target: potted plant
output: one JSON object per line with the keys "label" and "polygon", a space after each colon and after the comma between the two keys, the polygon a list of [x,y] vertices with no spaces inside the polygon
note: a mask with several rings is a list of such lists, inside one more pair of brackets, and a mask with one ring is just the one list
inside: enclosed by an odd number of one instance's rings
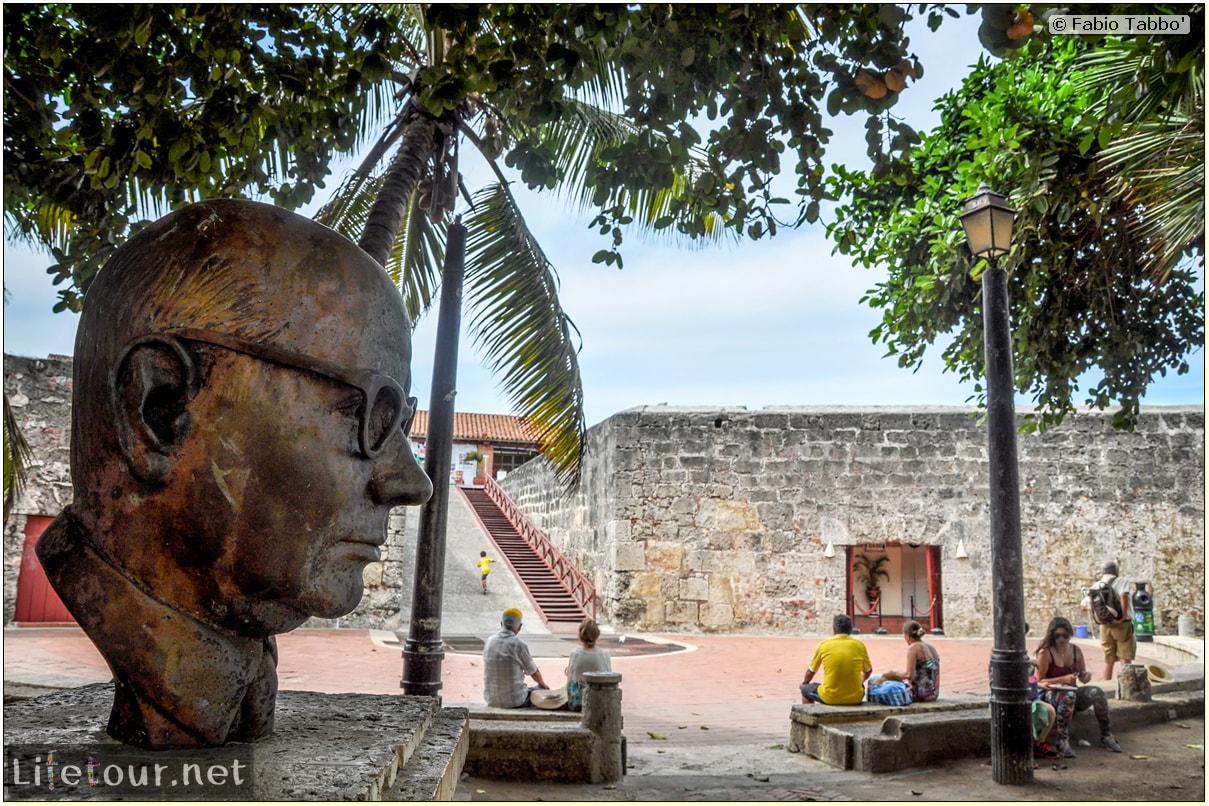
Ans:
{"label": "potted plant", "polygon": [[871,605],[880,598],[880,592],[879,581],[883,579],[889,582],[890,574],[885,568],[890,559],[888,555],[882,555],[875,557],[863,553],[856,555],[853,565],[853,570],[857,582],[865,586],[866,595]]}
{"label": "potted plant", "polygon": [[476,465],[476,474],[473,483],[477,486],[482,486],[484,483],[484,476],[485,458],[483,454],[477,450],[464,454],[463,461],[468,462],[474,462]]}

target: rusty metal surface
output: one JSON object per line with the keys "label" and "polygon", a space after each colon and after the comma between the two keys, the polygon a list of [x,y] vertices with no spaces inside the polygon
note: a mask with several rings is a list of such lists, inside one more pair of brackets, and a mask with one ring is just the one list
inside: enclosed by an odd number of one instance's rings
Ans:
{"label": "rusty metal surface", "polygon": [[[350,612],[362,597],[364,566],[378,560],[391,507],[423,503],[432,486],[414,460],[405,433],[397,426],[375,450],[365,451],[365,432],[397,422],[398,393],[367,401],[365,390],[313,367],[368,370],[348,377],[390,376],[406,398],[410,385],[410,331],[398,292],[381,268],[347,239],[298,215],[253,202],[211,201],[185,207],[144,229],[116,252],[88,292],[77,335],[73,411],[72,474],[76,497],[38,543],[38,553],[57,592],[109,663],[115,677],[115,701],[108,732],[116,739],[146,747],[209,745],[262,738],[271,732],[277,690],[275,634],[290,631],[312,616],[331,618]],[[235,336],[242,349],[178,335],[186,328]],[[270,345],[267,359],[253,345]]]}

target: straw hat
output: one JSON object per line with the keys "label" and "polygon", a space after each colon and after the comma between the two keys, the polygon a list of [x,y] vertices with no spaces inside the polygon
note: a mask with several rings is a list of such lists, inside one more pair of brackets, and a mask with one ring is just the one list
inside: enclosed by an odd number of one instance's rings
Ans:
{"label": "straw hat", "polygon": [[556,710],[561,708],[567,704],[568,698],[566,687],[552,690],[535,690],[530,693],[530,701],[533,706],[541,709],[550,710]]}
{"label": "straw hat", "polygon": [[1158,665],[1152,664],[1147,666],[1147,672],[1149,680],[1153,683],[1165,683],[1173,680],[1173,676],[1169,671]]}

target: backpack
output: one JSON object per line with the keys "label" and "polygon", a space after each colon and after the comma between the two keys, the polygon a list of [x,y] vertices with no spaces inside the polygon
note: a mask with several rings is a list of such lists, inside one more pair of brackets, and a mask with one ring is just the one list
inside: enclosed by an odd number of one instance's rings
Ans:
{"label": "backpack", "polygon": [[1092,617],[1096,624],[1108,624],[1116,621],[1122,617],[1120,598],[1112,588],[1112,583],[1116,577],[1109,581],[1102,580],[1092,585],[1088,592],[1090,609]]}

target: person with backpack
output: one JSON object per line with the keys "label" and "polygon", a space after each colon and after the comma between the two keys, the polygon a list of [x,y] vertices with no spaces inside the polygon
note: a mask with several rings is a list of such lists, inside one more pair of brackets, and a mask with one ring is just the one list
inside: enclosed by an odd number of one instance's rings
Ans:
{"label": "person with backpack", "polygon": [[1115,663],[1120,660],[1123,666],[1131,664],[1136,656],[1136,640],[1134,632],[1133,615],[1130,593],[1131,581],[1127,578],[1119,576],[1119,567],[1116,561],[1111,560],[1104,563],[1100,580],[1091,586],[1088,594],[1091,613],[1094,621],[1100,625],[1100,638],[1105,660],[1105,680],[1112,680]]}

